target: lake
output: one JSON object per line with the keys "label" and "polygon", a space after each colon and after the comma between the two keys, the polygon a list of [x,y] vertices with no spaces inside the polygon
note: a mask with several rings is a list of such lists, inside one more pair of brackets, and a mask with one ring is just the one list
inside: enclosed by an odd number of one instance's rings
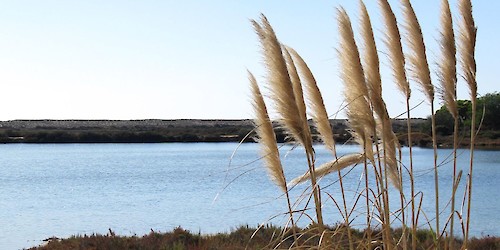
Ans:
{"label": "lake", "polygon": [[[214,143],[161,143],[153,144],[0,144],[0,249],[17,249],[41,244],[43,239],[53,236],[61,237],[97,233],[106,234],[110,228],[117,234],[128,235],[144,235],[152,230],[165,232],[181,226],[194,232],[211,233],[228,231],[240,225],[254,226],[268,222],[280,225],[285,224],[286,203],[279,190],[268,178],[259,158],[258,144]],[[472,236],[500,235],[499,191],[500,183],[500,151],[476,150],[471,231]],[[414,148],[415,184],[423,193],[423,211],[434,207],[434,182],[432,160],[432,149]],[[288,179],[303,174],[307,167],[303,152],[286,145],[281,148]],[[352,201],[361,187],[362,167],[355,167],[344,178],[348,201]],[[451,165],[446,158],[452,150],[440,149],[440,187],[451,187]],[[322,190],[338,198],[337,174],[332,174],[321,180]],[[333,224],[341,220],[333,202],[324,197],[325,222]],[[460,150],[459,155],[459,169],[465,169],[459,193],[462,198],[468,165],[468,150]],[[331,159],[331,154],[318,145],[316,149],[318,164]],[[359,151],[356,145],[337,146],[340,155]],[[450,188],[442,189],[441,207],[447,215],[450,209],[445,207]],[[296,200],[306,185],[299,185],[290,193]],[[357,209],[356,213],[363,214],[363,209]],[[433,211],[426,215],[432,219]]]}

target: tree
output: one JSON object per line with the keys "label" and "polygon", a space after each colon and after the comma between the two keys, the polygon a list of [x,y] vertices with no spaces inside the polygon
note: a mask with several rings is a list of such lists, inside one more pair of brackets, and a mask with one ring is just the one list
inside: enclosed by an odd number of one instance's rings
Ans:
{"label": "tree", "polygon": [[[478,111],[477,109],[478,117],[475,119],[479,119],[483,118],[482,129],[495,130],[500,129],[500,93],[495,92],[493,93],[489,93],[478,99]],[[482,117],[484,113],[484,118]]]}
{"label": "tree", "polygon": [[[486,94],[478,99],[476,121],[478,125],[483,119],[481,130],[500,130],[500,93],[495,92]],[[444,135],[450,135],[453,131],[453,118],[444,105],[440,109],[436,111],[436,129],[439,134]],[[460,127],[470,128],[472,112],[471,102],[468,100],[458,100],[457,104],[461,124]]]}

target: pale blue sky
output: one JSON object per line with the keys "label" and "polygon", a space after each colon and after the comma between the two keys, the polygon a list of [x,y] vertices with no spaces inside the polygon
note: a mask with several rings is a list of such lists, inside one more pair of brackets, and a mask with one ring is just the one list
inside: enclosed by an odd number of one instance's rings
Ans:
{"label": "pale blue sky", "polygon": [[[279,0],[267,1],[238,1],[232,0],[198,1],[107,0],[65,1],[48,0],[44,1],[21,0],[17,1],[0,1],[0,120],[23,119],[174,119],[185,118],[216,119],[252,118],[246,70],[254,72],[260,82],[264,81],[264,73],[258,40],[249,21],[264,13],[269,19],[281,41],[294,48],[303,56],[315,75],[329,111],[331,115],[338,110],[342,101],[342,84],[339,79],[338,62],[335,49],[338,45],[335,8],[341,5],[348,11],[357,30],[359,1],[290,1]],[[476,56],[478,67],[479,94],[499,91],[497,79],[500,62],[500,40],[498,32],[500,1],[477,1],[473,2],[476,22],[479,29]],[[434,65],[439,53],[435,42],[438,37],[440,0],[413,0],[413,4],[424,31],[430,64]],[[391,115],[395,116],[404,111],[403,99],[393,86],[391,74],[383,70],[384,94]],[[366,4],[371,15],[376,37],[381,38],[383,31],[377,1],[367,0]],[[427,105],[421,105],[413,111],[415,117],[426,117],[429,113]],[[463,82],[459,82],[459,98],[467,98],[468,92]],[[414,86],[412,104],[418,104],[423,98]],[[392,7],[399,17],[400,13],[399,1],[391,0]],[[451,0],[452,10],[457,16],[457,0]],[[385,50],[382,43],[378,42],[379,50]],[[383,64],[387,65],[385,57],[381,55]]]}

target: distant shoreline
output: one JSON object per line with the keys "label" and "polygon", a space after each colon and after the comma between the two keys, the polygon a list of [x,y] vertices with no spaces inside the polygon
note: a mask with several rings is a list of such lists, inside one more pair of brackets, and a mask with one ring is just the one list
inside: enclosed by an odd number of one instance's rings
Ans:
{"label": "distant shoreline", "polygon": [[[143,120],[22,120],[0,121],[0,143],[147,143],[182,142],[254,142],[252,132],[254,128],[253,122],[249,119],[230,120],[206,119],[177,119],[171,120],[145,119]],[[427,119],[415,118],[412,121],[412,129],[415,133],[412,139],[415,146],[428,147],[432,146],[429,134],[426,130]],[[334,134],[334,138],[339,145],[350,141],[351,137],[346,119],[332,119],[330,121]],[[406,119],[392,119],[393,129],[397,135],[402,145],[406,145]],[[496,149],[500,148],[500,138],[490,138],[478,136],[476,145],[480,148],[489,148]],[[437,139],[440,147],[446,148],[452,145],[451,136],[441,136]],[[286,136],[280,128],[276,125],[277,142],[282,142],[286,141]],[[467,147],[465,143],[460,147]],[[314,135],[314,128],[312,129]]]}
{"label": "distant shoreline", "polygon": [[[16,120],[0,122],[0,143],[147,143],[170,142],[254,142],[252,132],[254,128],[253,122],[249,119],[233,120],[222,120],[212,119],[208,120],[194,119],[161,120],[156,119],[147,119],[143,120]],[[330,120],[338,143],[343,143],[349,140],[351,136],[348,132],[347,120],[343,119]],[[278,142],[284,142],[286,137],[277,125],[276,131]]]}
{"label": "distant shoreline", "polygon": [[205,120],[191,119],[169,120],[148,119],[146,120],[22,120],[0,121],[0,143],[114,143],[138,143],[161,142],[208,142],[237,141],[241,140],[253,127],[251,120]]}

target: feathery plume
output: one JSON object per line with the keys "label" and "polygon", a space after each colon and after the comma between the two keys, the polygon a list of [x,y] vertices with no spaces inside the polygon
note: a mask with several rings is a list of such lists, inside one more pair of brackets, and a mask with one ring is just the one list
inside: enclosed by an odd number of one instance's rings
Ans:
{"label": "feathery plume", "polygon": [[287,49],[292,55],[295,59],[296,63],[301,75],[304,82],[305,89],[308,97],[308,102],[309,110],[311,110],[310,114],[314,122],[317,129],[321,136],[321,138],[327,149],[335,153],[335,143],[328,115],[325,107],[321,93],[318,87],[315,79],[311,71],[303,59],[293,48],[287,47]]}
{"label": "feathery plume", "polygon": [[384,156],[383,160],[389,171],[389,177],[394,186],[400,190],[401,190],[401,186],[396,156],[396,144],[397,140],[392,128],[390,118],[386,108],[386,105],[382,97],[382,89],[380,72],[379,67],[379,60],[375,41],[370,19],[367,9],[363,2],[361,2],[361,27],[365,50],[364,51],[364,63],[363,67],[366,80],[368,84],[372,107],[378,119],[379,125],[378,127],[382,138],[384,151]]}
{"label": "feathery plume", "polygon": [[405,59],[402,48],[400,32],[399,31],[396,18],[387,0],[380,0],[379,4],[382,10],[384,19],[385,25],[387,29],[386,35],[384,41],[388,49],[390,61],[396,82],[397,86],[407,99],[409,99],[411,94],[411,90],[407,78],[405,68]]}
{"label": "feathery plume", "polygon": [[441,36],[442,60],[440,60],[439,67],[440,69],[439,78],[441,86],[442,98],[449,111],[454,117],[458,116],[456,100],[456,49],[452,18],[449,4],[447,0],[443,0],[442,4],[441,29],[442,27]]}
{"label": "feathery plume", "polygon": [[[363,68],[370,93],[370,98],[372,102],[377,102],[381,101],[382,93],[382,89],[380,72],[379,67],[379,60],[375,41],[370,19],[368,12],[364,3],[361,0],[360,4],[361,10],[361,31],[364,44]],[[375,113],[380,116],[384,114],[382,108],[385,108],[385,105],[374,105],[377,103],[374,103],[373,106]]]}
{"label": "feathery plume", "polygon": [[[316,168],[315,173],[318,178],[326,175],[335,171],[339,171],[349,166],[357,164],[363,162],[364,154],[355,153],[353,154],[345,155],[338,158],[329,162],[323,164]],[[300,176],[294,179],[288,183],[288,186],[291,187],[306,181],[310,179],[310,172],[307,172]]]}
{"label": "feathery plume", "polygon": [[388,174],[390,180],[393,185],[400,191],[402,191],[402,186],[399,169],[398,168],[398,162],[396,152],[396,148],[400,147],[399,142],[397,137],[394,133],[391,125],[390,120],[385,119],[382,121],[384,124],[380,130],[381,130],[382,139],[383,143],[383,154],[384,158],[383,158],[385,166],[387,166]]}
{"label": "feathery plume", "polygon": [[277,146],[275,134],[272,126],[272,122],[270,121],[265,103],[255,78],[249,71],[248,76],[251,86],[253,106],[256,117],[254,121],[256,127],[257,139],[261,147],[261,153],[265,162],[266,168],[271,180],[284,192],[286,192],[286,182]]}
{"label": "feathery plume", "polygon": [[406,28],[408,35],[406,40],[411,51],[408,56],[410,67],[414,79],[422,88],[429,102],[433,104],[434,98],[434,87],[431,82],[429,66],[428,65],[423,37],[420,25],[412,6],[409,0],[402,0],[403,10],[403,14],[405,21],[404,27]]}
{"label": "feathery plume", "polygon": [[346,12],[343,8],[337,9],[338,18],[338,24],[341,37],[341,41],[340,48],[338,52],[341,62],[341,76],[345,86],[344,93],[346,100],[348,104],[347,109],[347,114],[351,128],[354,130],[353,135],[358,142],[364,147],[367,156],[373,161],[373,150],[371,140],[372,131],[375,126],[373,115],[368,98],[368,88],[367,88],[357,46],[355,40],[350,20]]}
{"label": "feathery plume", "polygon": [[310,136],[310,131],[307,119],[306,110],[301,80],[297,71],[295,63],[286,46],[282,46],[282,50],[284,54],[284,57],[286,62],[292,85],[293,92],[298,110],[297,119],[300,119],[302,126],[302,133],[304,136],[304,143],[308,144],[303,146],[312,146],[312,140]]}
{"label": "feathery plume", "polygon": [[475,50],[477,29],[475,25],[474,19],[472,15],[472,5],[470,0],[461,0],[459,3],[459,7],[462,19],[460,25],[460,29],[459,48],[461,56],[461,64],[465,80],[466,80],[470,93],[471,99],[476,99],[477,93],[476,73]]}
{"label": "feathery plume", "polygon": [[262,14],[261,19],[262,26],[253,19],[252,22],[255,30],[259,37],[263,51],[264,59],[268,73],[267,75],[272,98],[276,109],[280,117],[278,120],[292,138],[303,145],[307,145],[307,139],[304,134],[302,121],[301,121],[293,90],[292,84],[287,67],[286,62],[283,56],[280,43],[266,17]]}
{"label": "feathery plume", "polygon": [[281,44],[278,40],[270,24],[265,16],[261,15],[261,25],[255,21],[252,21],[256,32],[259,36],[263,50],[265,64],[268,71],[268,79],[271,92],[271,97],[274,101],[276,109],[280,117],[279,121],[287,133],[297,142],[303,145],[305,149],[307,157],[309,170],[311,173],[311,183],[313,187],[313,193],[316,211],[317,223],[322,226],[323,222],[321,208],[321,198],[314,174],[314,151],[308,125],[303,122],[306,116],[306,113],[301,113],[298,107],[293,85],[288,71],[287,64],[283,55]]}
{"label": "feathery plume", "polygon": [[442,0],[441,30],[441,38],[440,43],[442,51],[442,58],[438,63],[439,69],[438,78],[439,76],[440,90],[440,94],[443,101],[448,110],[454,119],[458,117],[458,111],[456,97],[456,83],[457,79],[456,74],[456,48],[453,27],[452,17],[448,0]]}

